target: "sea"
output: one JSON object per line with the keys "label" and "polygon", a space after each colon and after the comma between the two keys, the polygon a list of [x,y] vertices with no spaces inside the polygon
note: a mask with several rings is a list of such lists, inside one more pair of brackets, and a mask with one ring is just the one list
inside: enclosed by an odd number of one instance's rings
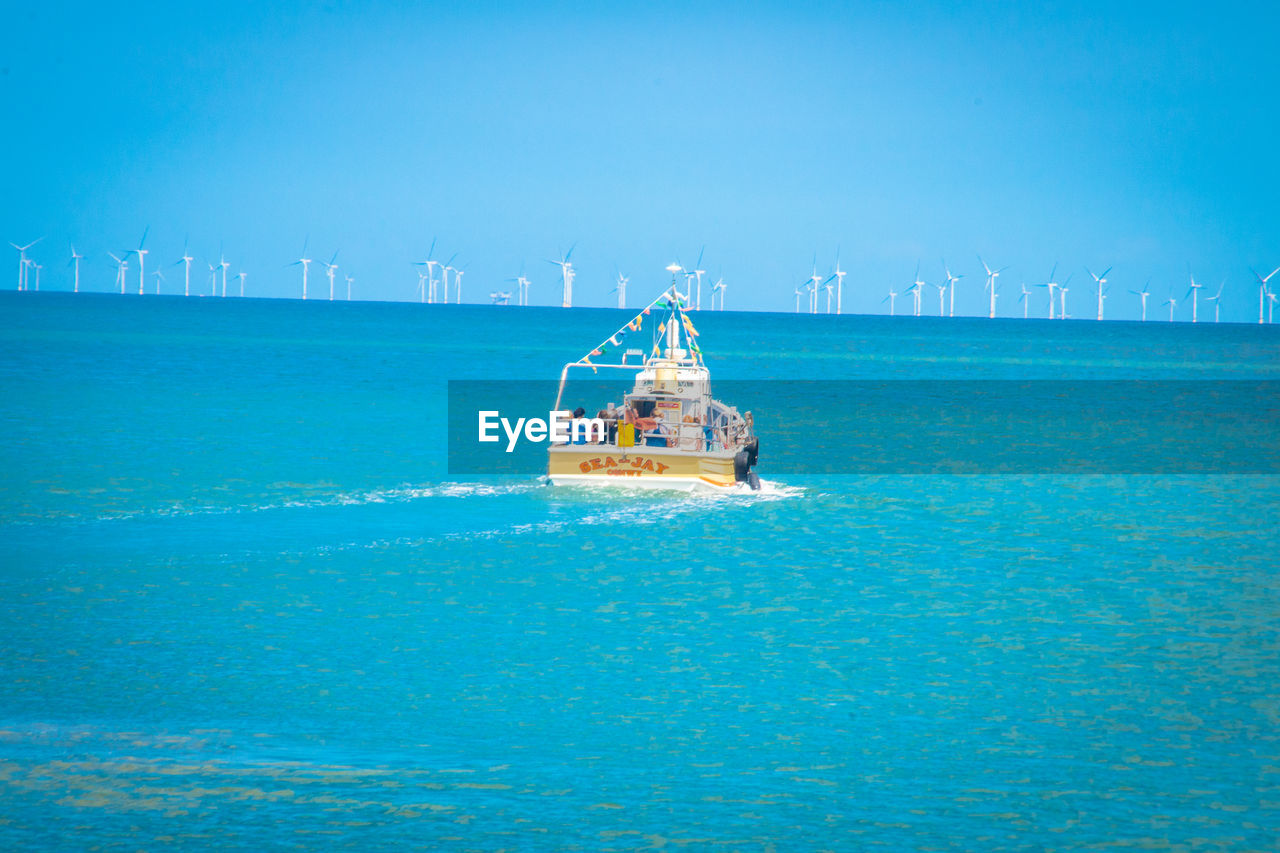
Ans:
{"label": "sea", "polygon": [[[535,471],[490,475],[456,463],[447,424],[451,382],[546,382],[629,320],[635,311],[19,292],[0,292],[0,850],[1014,851],[1079,850],[1275,851],[1280,845],[1280,415],[1268,390],[1280,377],[1280,334],[1272,326],[703,312],[691,314],[711,377],[753,388],[763,489],[714,496],[550,487]],[[1180,436],[1111,453],[1122,428],[1080,406],[1055,429],[1094,448],[1063,467],[1037,451],[1004,460],[994,440],[957,467],[912,465],[930,435],[918,418],[986,389],[1048,388],[1115,399],[1181,384],[1262,392],[1247,405],[1142,404]],[[877,389],[876,417],[878,465],[843,467],[839,438],[863,434],[856,410],[798,406],[807,382],[824,382],[831,400]],[[1005,404],[1001,435],[1013,435],[1041,409]],[[826,434],[821,465],[802,436]]]}

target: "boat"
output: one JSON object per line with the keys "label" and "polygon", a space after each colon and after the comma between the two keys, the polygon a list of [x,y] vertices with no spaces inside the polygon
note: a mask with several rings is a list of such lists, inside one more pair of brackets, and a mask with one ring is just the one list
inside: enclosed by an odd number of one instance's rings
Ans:
{"label": "boat", "polygon": [[[760,489],[760,479],[755,470],[760,449],[751,411],[743,412],[711,396],[710,373],[703,358],[698,332],[685,308],[689,299],[673,285],[625,325],[582,358],[564,365],[553,411],[561,412],[569,374],[582,371],[620,370],[635,373],[633,385],[620,402],[609,402],[591,419],[581,407],[574,410],[567,443],[553,443],[548,449],[547,479],[554,485],[597,485],[707,493]],[[648,350],[627,345],[646,330],[653,344]]]}

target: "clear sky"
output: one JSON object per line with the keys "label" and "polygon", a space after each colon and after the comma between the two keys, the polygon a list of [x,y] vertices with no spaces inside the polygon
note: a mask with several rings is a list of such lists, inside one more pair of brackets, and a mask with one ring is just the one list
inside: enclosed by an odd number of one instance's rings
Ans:
{"label": "clear sky", "polygon": [[[673,258],[691,266],[705,244],[704,269],[728,282],[728,308],[789,311],[816,253],[819,272],[829,271],[839,248],[846,278],[846,311],[877,312],[889,288],[906,289],[920,261],[925,280],[941,282],[943,257],[961,274],[957,313],[986,313],[977,254],[1005,271],[999,313],[1019,316],[1018,287],[1073,273],[1069,308],[1075,317],[1093,315],[1088,274],[1113,265],[1108,317],[1137,317],[1138,299],[1126,292],[1151,279],[1151,315],[1168,317],[1160,302],[1186,294],[1188,265],[1211,293],[1225,277],[1224,319],[1256,321],[1258,293],[1248,268],[1280,266],[1279,13],[1275,4],[1202,3],[384,3],[224,3],[173,4],[6,3],[0,58],[1,239],[21,243],[45,237],[33,251],[47,289],[70,289],[69,242],[85,254],[83,288],[111,290],[116,272],[106,253],[134,247],[148,225],[148,271],[177,260],[188,238],[202,289],[220,247],[253,296],[300,296],[299,255],[338,256],[339,276],[355,275],[358,298],[416,299],[415,261],[437,240],[436,255],[465,266],[464,300],[480,302],[523,269],[532,277],[531,302],[559,304],[559,272],[544,261],[576,244],[576,304],[607,305],[617,269],[629,276],[633,304],[662,288]],[[16,285],[17,251],[4,247],[0,287]],[[181,267],[165,269],[170,293],[181,288]],[[311,291],[328,293],[318,264],[312,266]],[[1035,291],[1033,313],[1044,314],[1044,289]]]}

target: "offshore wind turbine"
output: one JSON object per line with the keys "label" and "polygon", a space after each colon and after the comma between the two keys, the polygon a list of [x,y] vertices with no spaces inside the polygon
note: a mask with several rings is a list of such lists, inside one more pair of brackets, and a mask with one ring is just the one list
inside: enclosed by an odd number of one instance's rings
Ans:
{"label": "offshore wind turbine", "polygon": [[42,237],[23,246],[11,242],[10,245],[19,251],[20,255],[18,279],[18,290],[26,290],[26,281],[27,259],[25,252],[45,238]]}
{"label": "offshore wind turbine", "polygon": [[1214,322],[1218,324],[1220,316],[1220,300],[1225,284],[1225,279],[1224,279],[1215,295],[1210,297],[1206,297],[1207,302],[1211,301],[1214,303],[1215,313],[1215,317]]}
{"label": "offshore wind turbine", "polygon": [[1024,310],[1024,319],[1028,319],[1029,303],[1028,297],[1030,293],[1025,284],[1025,282],[1021,282],[1021,294],[1019,302],[1023,304]]}
{"label": "offshore wind turbine", "polygon": [[455,283],[455,304],[462,304],[461,295],[461,285],[462,277],[465,271],[462,268],[455,271],[454,281]]}
{"label": "offshore wind turbine", "polygon": [[795,296],[795,313],[800,313],[800,298],[802,294],[806,292],[805,288],[807,285],[807,279],[806,282],[796,287],[794,292]]}
{"label": "offshore wind turbine", "polygon": [[809,289],[810,301],[810,314],[817,314],[818,302],[818,292],[821,286],[822,278],[816,271],[816,256],[815,254],[813,270],[809,280],[811,284]]}
{"label": "offshore wind turbine", "polygon": [[920,265],[918,261],[915,279],[911,288],[909,288],[913,296],[913,315],[917,317],[921,316],[922,304],[922,290],[926,283],[920,279],[919,274]]}
{"label": "offshore wind turbine", "polygon": [[949,316],[954,317],[954,307],[955,285],[958,280],[964,277],[963,275],[953,275],[943,259],[944,270],[947,281],[947,285],[949,292]]}
{"label": "offshore wind turbine", "polygon": [[572,308],[572,289],[574,274],[570,259],[576,244],[564,255],[560,261],[547,260],[547,262],[561,267],[562,277],[562,308]]}
{"label": "offshore wind turbine", "polygon": [[210,297],[217,297],[217,271],[219,267],[211,263],[208,264],[210,274],[209,278],[210,290]]}
{"label": "offshore wind turbine", "polygon": [[239,290],[239,296],[243,298],[245,294],[245,280],[248,274],[243,271],[236,273],[240,283]]}
{"label": "offshore wind turbine", "polygon": [[39,290],[39,282],[40,270],[42,269],[42,265],[33,261],[31,262],[32,266],[35,271],[36,276],[35,279],[35,291],[38,292]]}
{"label": "offshore wind turbine", "polygon": [[137,254],[139,261],[139,295],[144,295],[144,290],[145,277],[144,273],[145,255],[150,251],[143,248],[149,231],[149,225],[144,230],[138,249],[126,250],[125,255],[132,254]]}
{"label": "offshore wind turbine", "polygon": [[352,285],[355,278],[349,274],[344,276],[347,284],[347,301],[351,301],[352,297]]}
{"label": "offshore wind turbine", "polygon": [[1198,290],[1204,286],[1195,281],[1194,277],[1189,268],[1190,283],[1190,288],[1187,295],[1192,299],[1193,314],[1192,319],[1193,324],[1198,322]]}
{"label": "offshore wind turbine", "polygon": [[701,248],[695,268],[691,273],[696,276],[697,288],[697,296],[695,304],[695,310],[701,310],[701,292],[702,276],[705,275],[705,270],[701,269],[701,264],[705,250],[705,245]]}
{"label": "offshore wind turbine", "polygon": [[895,316],[895,312],[896,298],[899,294],[892,289],[890,289],[887,297],[881,303],[889,302],[891,316]]}
{"label": "offshore wind turbine", "polygon": [[995,270],[988,267],[979,254],[978,259],[986,272],[987,278],[987,282],[985,288],[989,293],[989,318],[994,318],[996,309],[997,291],[998,277],[1000,273],[1008,269],[1008,266]]}
{"label": "offshore wind turbine", "polygon": [[[1273,323],[1274,308],[1276,303],[1280,298],[1273,292],[1268,291],[1268,295],[1269,299],[1268,324]],[[38,273],[39,265],[37,265],[37,291],[38,289]]]}
{"label": "offshore wind turbine", "polygon": [[309,237],[304,243],[304,247],[301,258],[289,265],[302,265],[302,299],[305,301],[308,297],[308,268],[312,260],[306,256],[306,250]]}
{"label": "offshore wind turbine", "polygon": [[711,304],[712,310],[715,310],[715,296],[718,291],[720,295],[720,311],[724,311],[724,293],[726,284],[721,276],[712,286]]}
{"label": "offshore wind turbine", "polygon": [[1164,304],[1169,306],[1170,309],[1169,314],[1169,321],[1173,323],[1174,315],[1174,311],[1178,303],[1171,290],[1169,300]]}
{"label": "offshore wind turbine", "polygon": [[184,246],[183,255],[179,260],[174,262],[171,266],[175,266],[179,263],[185,263],[185,287],[184,294],[189,297],[190,295],[190,264],[195,259],[188,254],[188,245],[184,240]]}
{"label": "offshore wind turbine", "polygon": [[79,293],[80,276],[79,263],[84,256],[76,253],[74,244],[71,244],[71,260],[67,266],[74,265],[74,292]]}
{"label": "offshore wind turbine", "polygon": [[[326,269],[326,273],[329,280],[330,291],[328,300],[333,301],[334,297],[334,273],[338,267],[335,262],[338,251],[336,251],[329,262],[322,262]],[[224,278],[224,292],[225,290],[225,276]]]}
{"label": "offshore wind turbine", "polygon": [[127,272],[127,254],[123,257],[119,257],[109,251],[108,254],[117,264],[117,272],[116,283],[120,289],[120,294],[124,295],[126,291],[126,281],[125,277]]}
{"label": "offshore wind turbine", "polygon": [[1255,270],[1251,268],[1260,285],[1259,298],[1259,308],[1258,323],[1263,324],[1263,310],[1265,298],[1269,291],[1268,282],[1277,272],[1280,272],[1280,267],[1278,267],[1267,276],[1263,277]]}
{"label": "offshore wind turbine", "polygon": [[164,276],[161,270],[157,270],[152,274],[155,279],[155,295],[160,295],[160,288],[161,284],[164,280]]}
{"label": "offshore wind turbine", "polygon": [[220,253],[220,262],[218,266],[221,268],[222,288],[222,297],[226,297],[227,281],[227,270],[230,265]]}
{"label": "offshore wind turbine", "polygon": [[[834,271],[833,275],[836,279],[836,314],[842,314],[842,290],[843,278],[848,274],[839,267],[839,252],[838,252]],[[722,295],[722,311],[723,309],[723,293]]]}
{"label": "offshore wind turbine", "polygon": [[[615,289],[618,295],[618,308],[626,308],[626,287],[629,281],[627,277],[623,276],[619,270],[617,273],[617,283]],[[714,289],[712,300],[714,304]]]}
{"label": "offshore wind turbine", "polygon": [[1129,290],[1130,293],[1140,296],[1141,300],[1141,321],[1145,323],[1147,314],[1147,302],[1149,295],[1149,286],[1150,280],[1148,280],[1141,291]]}
{"label": "offshore wind turbine", "polygon": [[1059,319],[1066,320],[1069,316],[1066,310],[1066,296],[1069,291],[1067,285],[1070,279],[1070,275],[1068,279],[1059,285],[1060,306],[1059,315]]}
{"label": "offshore wind turbine", "polygon": [[945,283],[940,285],[937,284],[933,285],[938,291],[939,301],[939,317],[945,317],[945,297],[949,288],[948,284]]}
{"label": "offshore wind turbine", "polygon": [[1102,285],[1106,283],[1106,276],[1113,267],[1109,267],[1099,276],[1093,274],[1086,266],[1086,271],[1095,280],[1097,289],[1097,315],[1096,319],[1101,322],[1104,318],[1104,302],[1105,296]]}
{"label": "offshore wind turbine", "polygon": [[1048,319],[1055,319],[1055,314],[1054,289],[1059,286],[1055,279],[1056,277],[1056,268],[1058,264],[1055,262],[1048,281],[1041,285],[1035,285],[1038,287],[1046,287],[1048,291]]}
{"label": "offshore wind turbine", "polygon": [[427,257],[423,262],[412,262],[416,266],[424,266],[428,269],[425,277],[419,272],[419,284],[420,302],[427,303],[427,283],[430,283],[430,301],[434,302],[435,295],[434,266],[439,265],[439,261],[431,260],[437,240],[433,238]]}

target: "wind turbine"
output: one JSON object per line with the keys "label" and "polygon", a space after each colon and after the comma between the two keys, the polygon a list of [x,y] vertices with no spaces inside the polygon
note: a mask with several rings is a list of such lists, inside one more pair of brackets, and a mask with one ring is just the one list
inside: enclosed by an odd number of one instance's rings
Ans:
{"label": "wind turbine", "polygon": [[828,279],[823,286],[826,291],[827,298],[826,313],[831,314],[832,301],[834,294],[834,287],[829,283],[831,279]]}
{"label": "wind turbine", "polygon": [[33,261],[32,260],[32,265],[35,271],[36,276],[35,279],[35,291],[38,292],[40,288],[39,289],[39,284],[40,270],[42,269],[42,265]]}
{"label": "wind turbine", "polygon": [[813,272],[809,279],[811,283],[809,291],[810,297],[810,313],[817,314],[818,300],[818,292],[822,283],[822,278],[816,271],[816,253],[814,259]]}
{"label": "wind turbine", "polygon": [[1278,267],[1267,276],[1263,277],[1252,268],[1250,268],[1259,282],[1260,287],[1259,298],[1259,324],[1263,324],[1263,309],[1265,298],[1269,291],[1268,282],[1277,272],[1280,272],[1280,267]]}
{"label": "wind turbine", "polygon": [[1086,271],[1095,280],[1097,288],[1097,315],[1096,319],[1101,322],[1104,318],[1104,301],[1105,297],[1102,285],[1106,283],[1106,276],[1113,267],[1108,267],[1101,276],[1095,275],[1086,267]]}
{"label": "wind turbine", "polygon": [[312,259],[306,257],[306,250],[309,237],[304,243],[304,247],[301,258],[289,265],[302,265],[302,299],[305,301],[308,297],[308,269]]}
{"label": "wind turbine", "polygon": [[20,252],[19,270],[18,277],[18,291],[26,290],[26,279],[27,259],[25,252],[45,238],[42,237],[23,246],[20,246],[12,242],[9,244]]}
{"label": "wind turbine", "polygon": [[226,297],[227,279],[227,270],[230,265],[220,253],[220,262],[218,266],[221,268],[222,288],[222,297]]}
{"label": "wind turbine", "polygon": [[954,307],[955,285],[958,280],[965,276],[961,275],[957,276],[952,274],[946,264],[944,258],[944,269],[947,281],[947,285],[949,290],[949,316],[954,317]]}
{"label": "wind turbine", "polygon": [[1220,300],[1225,284],[1225,279],[1224,279],[1215,295],[1211,297],[1206,297],[1206,302],[1211,301],[1214,303],[1215,311],[1215,317],[1214,322],[1218,324],[1220,315]]}
{"label": "wind turbine", "polygon": [[1190,288],[1187,295],[1192,299],[1192,305],[1193,309],[1192,322],[1194,324],[1198,322],[1198,290],[1204,286],[1195,281],[1194,277],[1189,268],[1190,283]]}
{"label": "wind turbine", "polygon": [[[836,280],[836,314],[842,314],[842,289],[843,279],[848,273],[840,269],[839,262],[839,250],[838,252],[833,276]],[[723,307],[723,294],[722,296],[722,309]]]}
{"label": "wind turbine", "polygon": [[[722,277],[713,284],[711,301],[712,309],[715,310],[715,295],[718,291],[720,295],[720,311],[724,311],[724,293],[726,285]],[[837,296],[837,309],[838,307],[838,294]]]}
{"label": "wind turbine", "polygon": [[1021,294],[1019,302],[1023,304],[1024,310],[1024,319],[1028,319],[1029,304],[1028,297],[1030,293],[1025,284],[1025,282],[1021,282]]}
{"label": "wind turbine", "polygon": [[806,281],[800,285],[796,287],[794,292],[795,298],[795,313],[800,313],[800,298],[802,294],[806,292],[805,288],[807,285],[807,278]]}
{"label": "wind turbine", "polygon": [[522,274],[517,278],[520,290],[520,304],[527,307],[528,303],[528,289],[531,282],[529,279]]}
{"label": "wind turbine", "polygon": [[462,304],[461,295],[461,285],[462,277],[465,271],[462,268],[455,271],[454,281],[455,283],[455,304]]}
{"label": "wind turbine", "polygon": [[345,279],[347,284],[347,301],[351,301],[352,297],[352,286],[354,279],[354,277],[350,275],[345,275]]}
{"label": "wind turbine", "polygon": [[190,264],[195,259],[188,254],[188,245],[184,240],[184,248],[183,255],[179,260],[174,262],[171,266],[175,266],[179,263],[185,263],[185,295],[190,297]]}
{"label": "wind turbine", "polygon": [[71,260],[67,266],[74,265],[74,292],[79,293],[79,283],[80,277],[79,262],[84,256],[76,253],[73,243],[71,246]]}
{"label": "wind turbine", "polygon": [[248,274],[243,271],[237,272],[237,277],[240,281],[239,296],[243,298],[245,294],[245,280]]}
{"label": "wind turbine", "polygon": [[1149,295],[1149,286],[1150,280],[1148,280],[1141,291],[1129,290],[1130,293],[1140,296],[1141,300],[1141,321],[1145,323],[1147,312],[1147,302]]}
{"label": "wind turbine", "polygon": [[1177,304],[1178,303],[1171,290],[1169,300],[1164,304],[1169,306],[1170,309],[1169,314],[1169,321],[1173,323],[1174,313]]}
{"label": "wind turbine", "polygon": [[435,283],[433,273],[434,267],[440,263],[431,259],[437,239],[433,238],[426,260],[419,262],[414,262],[414,266],[424,266],[428,269],[425,277],[419,272],[419,283],[420,301],[424,303],[427,302],[427,290],[426,283],[429,282],[431,293],[431,301],[434,302],[435,292]]}
{"label": "wind turbine", "polygon": [[[1268,291],[1269,300],[1268,319],[1268,324],[1273,323],[1274,308],[1276,303],[1280,298],[1273,292]],[[37,291],[38,289],[38,275],[39,265],[37,265]]]}
{"label": "wind turbine", "polygon": [[1068,284],[1071,276],[1069,275],[1067,280],[1059,285],[1060,304],[1059,319],[1066,320],[1069,316],[1066,310],[1066,296],[1069,291]]}
{"label": "wind turbine", "polygon": [[705,270],[700,269],[702,260],[705,250],[705,244],[700,250],[697,262],[692,273],[696,277],[697,283],[697,298],[695,304],[695,310],[701,310],[701,290],[702,276],[705,275]]}
{"label": "wind turbine", "polygon": [[[619,270],[617,273],[617,283],[615,289],[618,295],[618,308],[626,308],[626,287],[629,281],[627,277],[623,276]],[[714,304],[714,290],[712,300]]]}
{"label": "wind turbine", "polygon": [[153,273],[153,277],[155,278],[155,294],[160,296],[160,284],[165,280],[162,271],[158,270]]}
{"label": "wind turbine", "polygon": [[945,299],[948,289],[948,284],[945,283],[940,285],[937,284],[933,285],[938,291],[939,301],[939,317],[945,317]]}
{"label": "wind turbine", "polygon": [[145,241],[149,231],[149,225],[144,230],[138,249],[127,250],[125,254],[136,254],[139,259],[139,295],[143,295],[145,279],[144,273],[145,255],[150,251],[143,248]]}
{"label": "wind turbine", "polygon": [[120,288],[121,295],[124,295],[126,291],[126,281],[125,277],[127,272],[127,254],[123,257],[119,257],[109,251],[108,254],[117,264],[117,277],[116,282]]}
{"label": "wind turbine", "polygon": [[912,292],[913,298],[913,315],[919,317],[921,313],[922,290],[926,283],[919,278],[919,271],[920,265],[918,261],[917,269],[913,286],[908,289]]}
{"label": "wind turbine", "polygon": [[217,271],[219,267],[210,263],[208,265],[210,273],[209,281],[210,285],[210,297],[217,297]]}
{"label": "wind turbine", "polygon": [[979,254],[979,260],[987,274],[987,282],[985,286],[989,293],[989,318],[995,317],[997,295],[997,280],[1000,273],[1008,269],[1008,266],[995,270],[988,267]]}
{"label": "wind turbine", "polygon": [[333,302],[334,296],[334,273],[338,267],[335,262],[338,251],[336,251],[329,262],[322,262],[326,269],[326,273],[329,280],[330,289],[329,300]]}
{"label": "wind turbine", "polygon": [[1055,262],[1050,274],[1049,279],[1046,283],[1035,286],[1040,287],[1046,287],[1048,291],[1049,307],[1048,319],[1055,319],[1055,314],[1054,289],[1059,286],[1055,279],[1057,263]]}
{"label": "wind turbine", "polygon": [[576,244],[564,255],[560,261],[547,260],[547,262],[561,267],[563,287],[562,296],[562,308],[568,308],[572,306],[572,287],[574,274],[570,258]]}
{"label": "wind turbine", "polygon": [[895,312],[896,298],[899,294],[895,290],[890,289],[887,297],[881,303],[889,302],[891,316],[895,316]]}

